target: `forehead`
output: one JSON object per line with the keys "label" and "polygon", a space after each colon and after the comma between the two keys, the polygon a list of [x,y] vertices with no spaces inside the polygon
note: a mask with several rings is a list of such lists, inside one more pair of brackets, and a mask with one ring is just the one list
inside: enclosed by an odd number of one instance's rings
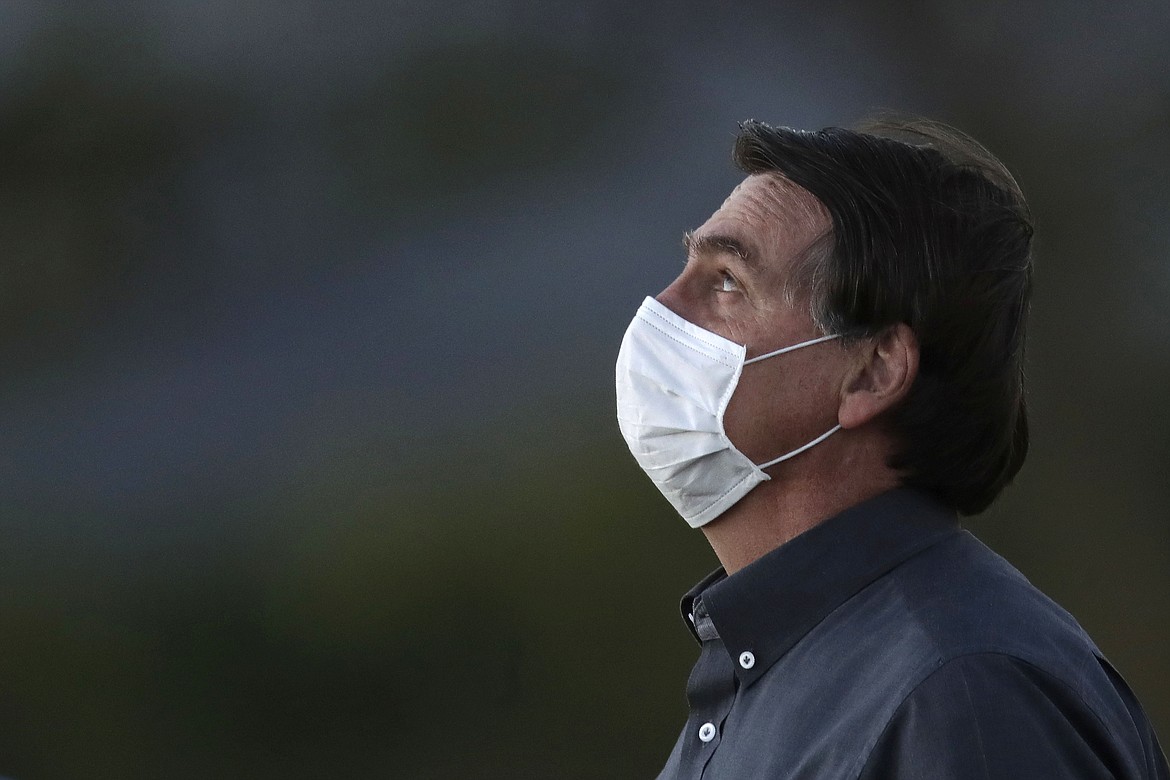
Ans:
{"label": "forehead", "polygon": [[823,204],[810,193],[777,173],[751,174],[737,186],[713,215],[696,231],[696,235],[708,234],[727,235],[753,247],[767,264],[780,270],[787,262],[830,228],[831,220]]}

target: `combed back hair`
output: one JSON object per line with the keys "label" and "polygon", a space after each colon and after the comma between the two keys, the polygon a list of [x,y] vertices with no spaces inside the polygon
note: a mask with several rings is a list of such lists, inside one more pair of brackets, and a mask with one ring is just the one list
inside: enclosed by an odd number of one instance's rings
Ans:
{"label": "combed back hair", "polygon": [[818,327],[849,339],[875,337],[901,322],[916,334],[920,351],[918,374],[908,394],[885,418],[897,444],[888,464],[900,473],[903,484],[928,491],[963,514],[977,514],[989,505],[1022,467],[1028,446],[1023,360],[1031,283],[1031,216],[1019,187],[1004,165],[972,137],[931,120],[882,120],[865,123],[857,131],[838,128],[802,131],[751,121],[743,123],[734,149],[735,162],[747,173],[778,173],[811,193],[825,206],[832,220],[831,232],[798,257],[791,279],[797,294],[807,301]]}

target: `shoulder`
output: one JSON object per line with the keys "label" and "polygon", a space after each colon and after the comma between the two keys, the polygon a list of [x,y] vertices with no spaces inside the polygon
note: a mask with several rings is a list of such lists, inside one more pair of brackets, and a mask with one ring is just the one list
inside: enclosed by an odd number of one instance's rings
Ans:
{"label": "shoulder", "polygon": [[[965,531],[939,544],[873,583],[859,598],[854,613],[874,629],[879,666],[896,669],[900,684],[891,687],[864,757],[865,777],[899,776],[953,778],[1038,777],[1166,777],[1150,769],[1159,763],[1160,751],[1140,707],[1075,618],[1030,583],[1021,573]],[[893,772],[891,766],[906,766],[913,765],[915,771]]]}
{"label": "shoulder", "polygon": [[913,629],[927,655],[938,660],[983,653],[1010,655],[1067,677],[1100,653],[1089,636],[1068,612],[1033,585],[1017,569],[970,534],[963,531],[928,550],[874,583],[866,601],[889,612],[890,619]]}
{"label": "shoulder", "polygon": [[[1080,679],[1067,679],[1020,658],[1003,653],[985,652],[954,657],[944,662],[917,685],[898,706],[867,755],[860,777],[997,778],[1001,777],[1082,778],[1165,777],[1156,740],[1150,745],[1133,716],[1145,717],[1130,711],[1110,682],[1108,665],[1101,661],[1085,671]],[[1113,695],[1099,689],[1103,686],[1111,688]]]}

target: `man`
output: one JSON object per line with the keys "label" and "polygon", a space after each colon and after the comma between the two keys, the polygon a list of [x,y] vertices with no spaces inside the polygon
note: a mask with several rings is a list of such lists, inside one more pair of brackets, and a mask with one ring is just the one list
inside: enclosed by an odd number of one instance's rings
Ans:
{"label": "man", "polygon": [[970,137],[930,122],[874,125],[861,132],[833,128],[811,133],[747,122],[737,141],[734,158],[748,175],[707,222],[687,236],[688,264],[675,282],[640,308],[623,341],[617,364],[618,420],[635,459],[689,524],[702,529],[723,566],[684,597],[682,613],[702,649],[686,689],[691,713],[660,778],[1169,778],[1166,761],[1139,703],[1074,619],[958,525],[958,517],[985,510],[1022,466],[1028,444],[1022,360],[1031,277],[1031,220],[1020,190],[1006,168]]}

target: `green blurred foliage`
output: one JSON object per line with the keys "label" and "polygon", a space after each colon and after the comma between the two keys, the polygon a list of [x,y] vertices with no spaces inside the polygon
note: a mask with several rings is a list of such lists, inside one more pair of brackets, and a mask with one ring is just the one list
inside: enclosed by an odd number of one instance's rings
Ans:
{"label": "green blurred foliage", "polygon": [[224,96],[209,96],[197,85],[164,70],[146,43],[114,29],[64,26],[52,28],[33,43],[11,79],[14,86],[0,113],[0,138],[4,151],[0,177],[0,348],[10,361],[34,361],[46,351],[55,355],[67,353],[88,321],[123,302],[123,280],[149,263],[161,261],[150,253],[160,227],[168,222],[179,171],[210,142],[219,113],[235,108]]}
{"label": "green blurred foliage", "polygon": [[375,209],[382,219],[401,217],[442,203],[460,190],[531,169],[574,160],[584,152],[579,141],[597,131],[609,116],[625,108],[629,98],[617,63],[588,59],[537,41],[471,40],[456,45],[427,49],[394,64],[356,94],[344,96],[325,119],[336,139],[338,159],[347,166],[360,202]]}
{"label": "green blurred foliage", "polygon": [[[497,460],[492,469],[453,478],[445,491],[425,483],[385,485],[383,473],[355,470],[288,503],[273,495],[266,519],[252,517],[246,531],[122,557],[116,574],[82,539],[61,537],[30,572],[7,572],[3,620],[12,638],[1,651],[7,692],[0,722],[16,776],[375,776],[440,777],[597,776],[597,745],[632,774],[649,774],[673,741],[674,721],[685,712],[680,688],[691,660],[690,640],[672,607],[693,571],[714,568],[713,558],[644,487],[618,443],[607,437],[554,458]],[[449,468],[444,458],[413,464],[421,472]],[[33,579],[42,566],[50,567],[51,579]],[[622,685],[601,686],[616,670]]]}

